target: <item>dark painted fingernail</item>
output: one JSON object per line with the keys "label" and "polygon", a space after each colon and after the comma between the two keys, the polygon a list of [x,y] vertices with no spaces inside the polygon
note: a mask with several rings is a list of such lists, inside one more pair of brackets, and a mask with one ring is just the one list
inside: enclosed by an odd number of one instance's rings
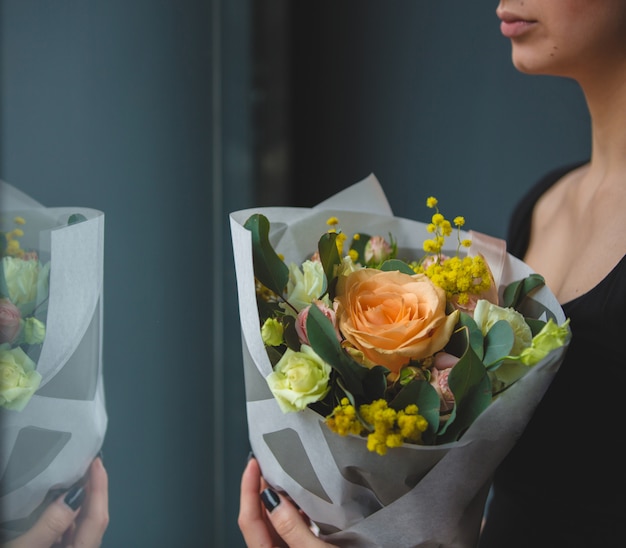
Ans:
{"label": "dark painted fingernail", "polygon": [[267,488],[261,492],[261,498],[267,510],[271,512],[280,504],[280,500],[277,494],[272,490]]}
{"label": "dark painted fingernail", "polygon": [[69,490],[64,499],[65,504],[75,511],[80,507],[85,497],[85,490],[82,486],[78,485]]}

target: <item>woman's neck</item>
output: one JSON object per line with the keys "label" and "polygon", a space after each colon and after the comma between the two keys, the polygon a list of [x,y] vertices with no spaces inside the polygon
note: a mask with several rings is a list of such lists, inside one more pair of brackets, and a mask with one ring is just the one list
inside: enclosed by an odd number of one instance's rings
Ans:
{"label": "woman's neck", "polygon": [[591,161],[591,170],[599,174],[608,175],[617,171],[621,173],[623,180],[626,173],[626,62],[617,70],[608,71],[610,76],[604,78],[598,75],[581,84],[587,103],[591,119],[592,142]]}

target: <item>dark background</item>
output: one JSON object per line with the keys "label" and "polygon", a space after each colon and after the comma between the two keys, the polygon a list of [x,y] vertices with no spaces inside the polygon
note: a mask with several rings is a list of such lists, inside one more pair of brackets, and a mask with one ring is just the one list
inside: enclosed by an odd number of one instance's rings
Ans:
{"label": "dark background", "polygon": [[237,307],[227,212],[259,205],[312,205],[373,172],[381,182],[397,215],[424,220],[426,196],[438,196],[445,216],[465,215],[469,227],[503,238],[507,219],[516,200],[546,169],[588,156],[588,118],[579,89],[568,80],[520,75],[510,64],[510,45],[499,33],[495,0],[304,1],[272,0],[0,0],[0,177],[48,206],[88,206],[105,211],[104,360],[109,426],[103,456],[110,475],[110,523],[104,547],[199,547],[244,546],[236,524],[240,475],[248,454]]}

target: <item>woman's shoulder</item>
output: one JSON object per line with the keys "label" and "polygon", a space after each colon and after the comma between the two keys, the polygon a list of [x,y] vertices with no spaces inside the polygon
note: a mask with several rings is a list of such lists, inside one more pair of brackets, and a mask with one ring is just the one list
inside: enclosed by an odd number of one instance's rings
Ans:
{"label": "woman's shoulder", "polygon": [[554,168],[547,172],[532,185],[517,203],[510,218],[507,233],[507,249],[510,253],[519,258],[523,257],[529,244],[532,215],[535,206],[538,200],[559,181],[572,172],[586,164],[589,160],[585,160],[567,164]]}

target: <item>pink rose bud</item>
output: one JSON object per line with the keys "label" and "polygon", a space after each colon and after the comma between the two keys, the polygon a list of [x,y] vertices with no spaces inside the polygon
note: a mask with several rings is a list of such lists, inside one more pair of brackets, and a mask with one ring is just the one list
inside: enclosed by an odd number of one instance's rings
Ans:
{"label": "pink rose bud", "polygon": [[434,366],[431,370],[431,384],[436,390],[439,395],[441,404],[441,410],[445,412],[450,410],[454,405],[454,396],[451,391],[448,384],[448,377],[450,372],[459,360],[459,358],[446,352],[438,352],[434,357]]}
{"label": "pink rose bud", "polygon": [[478,301],[484,298],[481,294],[469,294],[467,302],[463,303],[464,304],[459,303],[459,295],[453,295],[450,300],[450,304],[454,307],[453,308],[465,313],[472,317]]}
{"label": "pink rose bud", "polygon": [[321,262],[321,260],[318,249],[312,255],[309,260],[313,262]]}
{"label": "pink rose bud", "polygon": [[437,263],[443,264],[449,257],[444,254],[439,255],[441,256],[435,255],[430,255],[426,256],[421,265],[424,270],[425,270],[430,266]]}
{"label": "pink rose bud", "polygon": [[368,264],[373,261],[375,263],[380,263],[389,258],[392,252],[391,245],[381,236],[372,236],[365,246],[364,254],[365,260]]}
{"label": "pink rose bud", "polygon": [[18,308],[8,299],[0,299],[0,343],[11,343],[17,336],[20,330],[20,326],[21,314]]}
{"label": "pink rose bud", "polygon": [[439,375],[437,380],[439,387],[442,399],[448,408],[452,407],[454,403],[454,396],[451,391],[448,384],[448,379],[451,368],[447,368],[449,369],[442,370]]}
{"label": "pink rose bud", "polygon": [[440,370],[452,368],[458,362],[460,358],[448,353],[444,352],[437,352],[434,357],[434,365],[436,369]]}
{"label": "pink rose bud", "polygon": [[445,412],[450,410],[454,405],[454,396],[451,391],[448,384],[448,377],[452,368],[448,368],[440,370],[435,367],[431,370],[431,377],[430,384],[434,387],[438,394],[440,399],[440,409]]}
{"label": "pink rose bud", "polygon": [[[303,344],[310,345],[306,330],[306,324],[310,307],[311,306],[307,306],[298,313],[295,324],[296,331],[301,343]],[[312,303],[317,306],[332,323],[339,341],[343,339],[342,338],[337,326],[335,311],[327,306],[322,301],[316,300]]]}

